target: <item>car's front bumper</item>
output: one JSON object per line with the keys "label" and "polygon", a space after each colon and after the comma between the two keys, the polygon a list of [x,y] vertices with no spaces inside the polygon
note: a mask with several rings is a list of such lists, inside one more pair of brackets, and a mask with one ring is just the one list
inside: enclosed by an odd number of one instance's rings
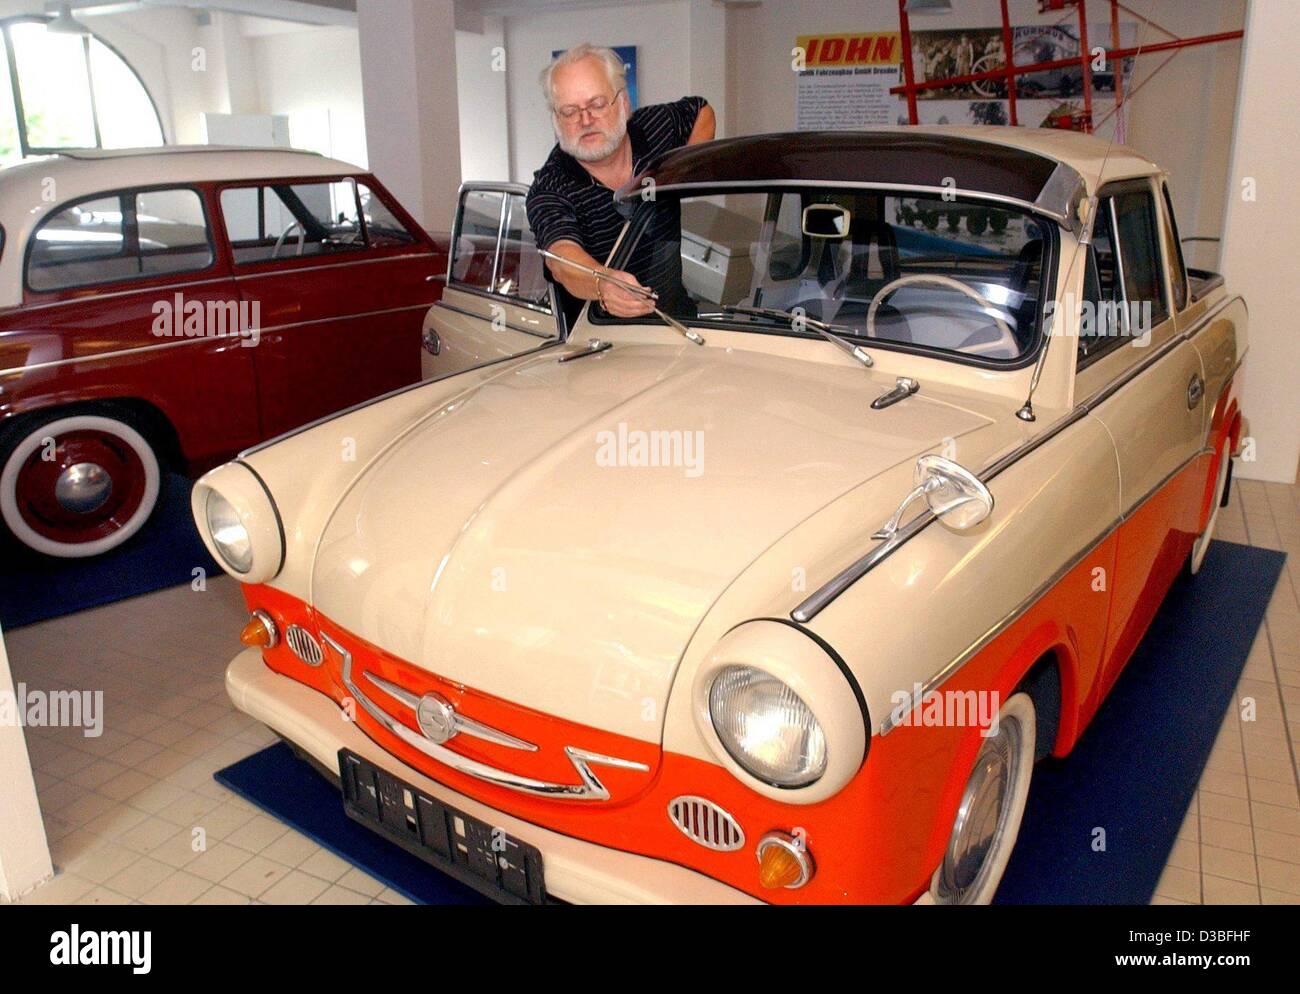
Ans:
{"label": "car's front bumper", "polygon": [[575,903],[674,903],[717,904],[760,903],[755,898],[706,876],[671,863],[600,846],[548,830],[492,808],[432,780],[380,748],[352,723],[341,719],[339,708],[328,697],[272,670],[263,663],[259,649],[246,649],[233,659],[226,672],[226,687],[235,706],[295,744],[328,770],[338,773],[338,750],[345,747],[427,793],[538,848],[544,858],[546,891],[553,897]]}

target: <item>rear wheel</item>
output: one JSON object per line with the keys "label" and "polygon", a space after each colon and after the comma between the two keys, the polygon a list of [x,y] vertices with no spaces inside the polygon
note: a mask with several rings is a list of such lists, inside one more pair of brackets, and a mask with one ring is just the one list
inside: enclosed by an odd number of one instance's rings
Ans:
{"label": "rear wheel", "polygon": [[27,418],[10,426],[0,439],[0,519],[22,546],[59,558],[83,558],[102,554],[122,544],[142,527],[157,506],[161,484],[160,462],[152,444],[124,411],[97,413],[57,414]]}
{"label": "rear wheel", "polygon": [[1212,539],[1221,506],[1231,458],[1231,438],[1225,438],[1220,451],[1219,462],[1209,520],[1203,533],[1196,539],[1190,554],[1187,567],[1189,573],[1194,576],[1200,570]]}
{"label": "rear wheel", "polygon": [[1036,720],[1034,704],[1028,693],[1018,691],[1009,698],[998,713],[997,733],[984,738],[962,796],[944,857],[933,876],[928,897],[936,904],[988,904],[994,896],[1015,845],[1026,804],[1035,756]]}

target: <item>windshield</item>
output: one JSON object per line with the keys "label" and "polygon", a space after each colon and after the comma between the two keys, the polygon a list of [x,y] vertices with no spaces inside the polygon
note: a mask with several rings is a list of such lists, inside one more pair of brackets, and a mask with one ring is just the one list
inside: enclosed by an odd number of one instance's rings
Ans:
{"label": "windshield", "polygon": [[[670,198],[639,204],[628,242],[614,263],[657,291],[662,311],[698,326],[715,324],[758,331],[815,335],[798,320],[806,317],[835,326],[834,332],[861,343],[941,351],[990,362],[1009,362],[1028,356],[1039,337],[1045,266],[1052,257],[1053,226],[1024,210],[972,200],[955,200],[855,189],[788,187]],[[593,307],[595,319],[609,317]]]}

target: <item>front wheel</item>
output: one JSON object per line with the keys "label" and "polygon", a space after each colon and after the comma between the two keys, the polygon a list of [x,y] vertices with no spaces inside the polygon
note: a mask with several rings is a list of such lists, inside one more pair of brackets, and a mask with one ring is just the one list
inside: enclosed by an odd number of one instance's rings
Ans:
{"label": "front wheel", "polygon": [[120,546],[143,526],[158,504],[161,484],[160,460],[144,434],[114,411],[112,415],[96,413],[38,416],[13,424],[0,439],[0,519],[22,545],[40,553],[61,558],[88,558]]}
{"label": "front wheel", "polygon": [[1017,691],[999,710],[996,733],[984,738],[962,796],[944,857],[932,878],[929,896],[935,904],[989,904],[994,896],[1015,845],[1025,809],[1035,756],[1036,712],[1029,694]]}

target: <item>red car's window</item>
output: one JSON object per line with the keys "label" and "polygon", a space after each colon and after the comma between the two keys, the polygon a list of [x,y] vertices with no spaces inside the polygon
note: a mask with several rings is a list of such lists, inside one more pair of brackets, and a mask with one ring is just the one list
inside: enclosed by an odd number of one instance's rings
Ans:
{"label": "red car's window", "polygon": [[41,223],[32,237],[26,268],[26,283],[31,290],[43,292],[206,269],[214,258],[201,196],[194,190],[179,188],[115,193],[74,203],[52,214]]}
{"label": "red car's window", "polygon": [[261,186],[229,188],[222,191],[219,201],[236,263],[242,265],[296,257],[347,254],[364,251],[367,247],[365,233],[360,223],[356,187],[352,180],[288,183],[270,183]]}

